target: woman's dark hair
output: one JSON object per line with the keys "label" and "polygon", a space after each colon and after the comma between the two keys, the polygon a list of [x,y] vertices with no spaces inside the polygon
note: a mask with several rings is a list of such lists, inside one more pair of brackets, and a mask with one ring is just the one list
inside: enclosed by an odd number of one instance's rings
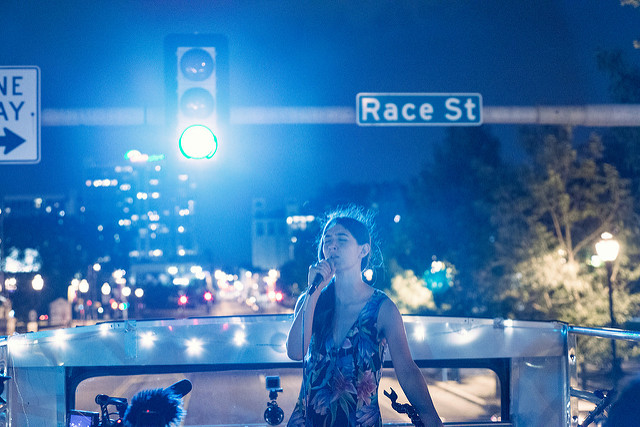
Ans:
{"label": "woman's dark hair", "polygon": [[[350,206],[337,208],[326,215],[323,223],[322,232],[318,239],[318,260],[324,259],[323,250],[324,236],[327,230],[336,225],[340,225],[350,232],[359,245],[370,244],[371,248],[368,255],[361,260],[361,271],[363,272],[368,269],[374,271],[382,265],[382,255],[377,241],[373,223],[374,213],[370,211],[365,211],[362,207]],[[321,293],[316,306],[313,322],[312,333],[315,350],[319,350],[324,343],[333,326],[333,319],[335,311],[335,285],[332,281]],[[373,284],[375,280],[362,279],[369,284]]]}

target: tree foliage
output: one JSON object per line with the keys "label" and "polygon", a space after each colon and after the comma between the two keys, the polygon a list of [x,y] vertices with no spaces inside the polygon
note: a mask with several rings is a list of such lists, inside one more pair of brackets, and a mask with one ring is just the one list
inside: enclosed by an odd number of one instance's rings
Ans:
{"label": "tree foliage", "polygon": [[480,287],[482,268],[493,256],[495,228],[489,221],[496,190],[502,180],[504,169],[499,156],[500,146],[498,140],[484,127],[472,128],[450,128],[446,140],[435,149],[433,160],[426,164],[421,174],[409,188],[407,202],[407,218],[401,222],[401,226],[394,242],[395,260],[402,269],[412,270],[418,275],[429,269],[434,257],[454,266],[458,273],[455,286],[451,286],[447,291],[435,296],[437,311],[441,313],[464,315],[484,313],[487,293]]}
{"label": "tree foliage", "polygon": [[[626,254],[620,256],[611,279],[617,282],[615,304],[620,322],[636,313],[640,299],[628,290],[628,284],[639,279],[634,259],[638,256],[634,235],[637,228],[627,181],[620,177],[615,167],[602,161],[604,148],[599,135],[591,135],[587,142],[578,146],[569,129],[536,129],[528,129],[522,138],[531,160],[529,165],[522,167],[518,175],[519,190],[501,201],[492,220],[498,227],[500,239],[504,237],[508,244],[501,246],[502,274],[498,279],[500,291],[496,296],[502,303],[506,315],[521,318],[562,320],[574,324],[603,326],[609,323],[608,304],[605,271],[591,265],[591,257],[595,252],[594,245],[603,231],[612,231],[621,242]],[[521,241],[514,241],[513,234],[520,237]],[[514,228],[522,228],[514,234]]]}

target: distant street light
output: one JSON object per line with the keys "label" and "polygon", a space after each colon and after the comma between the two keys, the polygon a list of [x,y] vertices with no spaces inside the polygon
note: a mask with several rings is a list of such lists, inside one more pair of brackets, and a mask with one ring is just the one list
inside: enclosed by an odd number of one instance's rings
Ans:
{"label": "distant street light", "polygon": [[78,286],[78,290],[82,293],[87,293],[89,290],[89,284],[87,280],[86,279],[82,279],[79,284]]}
{"label": "distant street light", "polygon": [[105,282],[101,287],[101,293],[106,296],[107,294],[108,296],[111,292],[111,285],[110,287],[109,283]]}
{"label": "distant street light", "polygon": [[[613,294],[613,284],[612,280],[613,268],[613,264],[619,254],[620,246],[610,233],[606,232],[601,234],[601,240],[595,244],[596,251],[601,260],[605,262],[606,270],[606,277],[608,290],[609,302],[610,325],[612,328],[616,328],[617,324],[614,313]],[[611,339],[612,355],[612,371],[614,382],[616,384],[621,372],[619,361],[617,357],[616,343],[615,339]]]}
{"label": "distant street light", "polygon": [[37,273],[32,280],[32,288],[37,291],[41,291],[42,290],[44,285],[44,281],[41,275]]}

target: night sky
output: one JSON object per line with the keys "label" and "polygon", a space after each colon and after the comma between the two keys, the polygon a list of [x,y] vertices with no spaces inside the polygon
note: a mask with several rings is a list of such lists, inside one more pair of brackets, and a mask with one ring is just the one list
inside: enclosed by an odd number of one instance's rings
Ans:
{"label": "night sky", "polygon": [[[633,40],[640,39],[640,10],[614,0],[514,2],[510,0],[492,1],[263,1],[68,1],[5,0],[0,7],[0,65],[37,65],[41,71],[42,110],[106,107],[164,108],[163,40],[168,34],[197,33],[226,35],[229,47],[230,107],[277,106],[353,106],[358,92],[472,92],[482,94],[484,106],[580,105],[610,103],[607,76],[596,68],[595,55],[598,49],[621,49],[630,63],[640,66],[640,50],[633,49]],[[201,178],[200,189],[206,192],[199,205],[206,220],[202,228],[219,259],[235,262],[247,262],[251,198],[264,196],[276,208],[289,196],[303,201],[329,183],[407,181],[416,176],[446,132],[443,127],[367,128],[350,125],[231,125],[220,140],[219,151],[212,161],[192,166]],[[81,166],[85,160],[115,162],[131,147],[151,154],[175,152],[176,147],[157,126],[125,127],[42,127],[40,164],[15,166],[0,164],[0,195],[64,193],[84,185]],[[491,125],[491,130],[502,140],[505,161],[519,161],[514,126]]]}

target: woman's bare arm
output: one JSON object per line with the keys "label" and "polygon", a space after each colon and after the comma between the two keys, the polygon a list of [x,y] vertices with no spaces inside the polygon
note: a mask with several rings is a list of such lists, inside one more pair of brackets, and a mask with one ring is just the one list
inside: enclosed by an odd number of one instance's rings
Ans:
{"label": "woman's bare arm", "polygon": [[401,314],[391,300],[386,300],[381,306],[378,319],[382,334],[386,338],[397,378],[405,394],[420,416],[426,427],[443,427],[442,423],[433,404],[426,382],[420,370],[414,361],[411,355]]}

